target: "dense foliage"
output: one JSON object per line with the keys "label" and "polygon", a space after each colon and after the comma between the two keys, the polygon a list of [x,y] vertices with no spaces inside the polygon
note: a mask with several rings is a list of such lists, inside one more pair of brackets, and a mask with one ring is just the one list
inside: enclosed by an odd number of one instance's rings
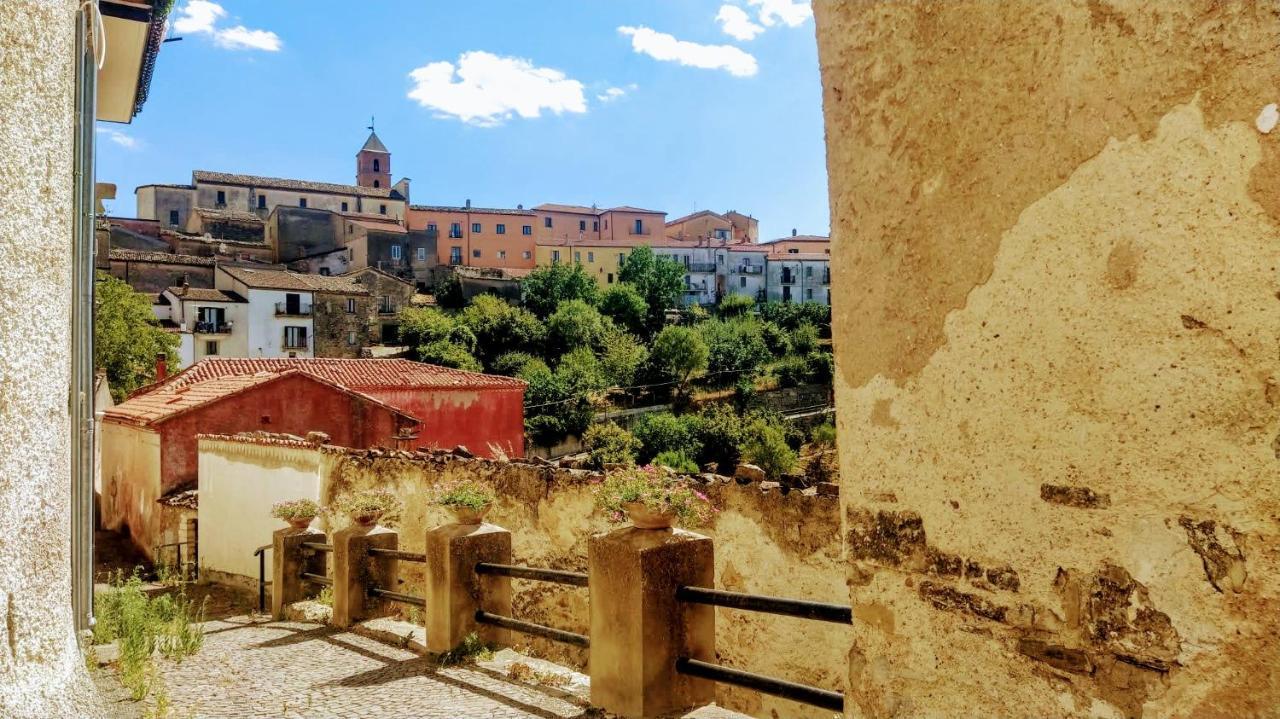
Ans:
{"label": "dense foliage", "polygon": [[602,469],[611,464],[631,465],[635,463],[635,456],[641,443],[628,431],[613,422],[593,423],[582,436],[584,447],[588,452],[593,468]]}
{"label": "dense foliage", "polygon": [[134,291],[126,282],[104,273],[98,273],[95,294],[94,333],[94,367],[105,369],[112,396],[117,402],[122,401],[135,389],[154,380],[157,355],[166,355],[172,363],[176,361],[179,339],[177,335],[164,331],[160,326],[151,307],[151,300],[148,295]]}
{"label": "dense foliage", "polygon": [[634,287],[647,303],[648,311],[645,325],[648,333],[653,334],[662,328],[665,322],[666,309],[677,307],[685,284],[685,271],[682,265],[670,258],[657,256],[647,245],[632,249],[619,269],[619,280]]}
{"label": "dense foliage", "polygon": [[555,311],[561,303],[571,300],[580,300],[593,305],[597,303],[599,294],[598,284],[580,265],[576,264],[556,264],[540,267],[531,272],[521,283],[523,305],[539,317],[545,318]]}

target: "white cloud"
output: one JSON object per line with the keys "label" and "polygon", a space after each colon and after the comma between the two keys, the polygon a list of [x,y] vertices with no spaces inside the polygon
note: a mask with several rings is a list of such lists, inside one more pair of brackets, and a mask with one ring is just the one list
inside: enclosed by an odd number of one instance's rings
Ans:
{"label": "white cloud", "polygon": [[670,34],[658,32],[647,27],[620,26],[617,31],[631,37],[633,50],[662,61],[674,61],[683,65],[707,69],[721,69],[740,77],[754,76],[758,70],[756,59],[750,54],[736,47],[728,45],[706,45],[678,39]]}
{"label": "white cloud", "polygon": [[758,8],[758,18],[765,27],[771,27],[780,22],[790,27],[797,27],[803,23],[812,16],[812,9],[808,0],[747,0],[748,4]]}
{"label": "white cloud", "polygon": [[496,126],[516,115],[525,118],[538,118],[543,110],[559,114],[566,112],[585,113],[587,107],[583,84],[556,69],[536,67],[527,59],[499,56],[485,51],[469,51],[460,55],[456,65],[447,61],[432,62],[409,72],[413,85],[407,96],[424,107],[437,111],[438,116],[458,119],[470,124],[487,127]]}
{"label": "white cloud", "polygon": [[127,149],[131,150],[140,149],[141,143],[137,139],[120,131],[109,128],[99,127],[95,129],[97,133],[107,136],[109,140]]}
{"label": "white cloud", "polygon": [[762,26],[751,21],[749,15],[739,7],[727,4],[721,6],[715,20],[719,22],[724,33],[739,40],[748,41],[753,39],[766,29]]}
{"label": "white cloud", "polygon": [[228,49],[255,49],[273,52],[278,51],[282,44],[276,33],[270,31],[249,29],[242,25],[234,27],[220,30],[215,35],[215,42],[218,46]]}
{"label": "white cloud", "polygon": [[629,93],[634,91],[639,88],[635,83],[631,83],[624,88],[620,87],[609,87],[601,93],[596,95],[597,99],[602,102],[610,102],[620,99]]}
{"label": "white cloud", "polygon": [[195,35],[202,34],[209,35],[217,46],[230,50],[253,49],[274,52],[279,50],[282,44],[278,35],[270,30],[251,29],[243,25],[226,28],[218,26],[219,21],[227,16],[226,10],[220,5],[209,0],[188,0],[171,24],[176,33]]}

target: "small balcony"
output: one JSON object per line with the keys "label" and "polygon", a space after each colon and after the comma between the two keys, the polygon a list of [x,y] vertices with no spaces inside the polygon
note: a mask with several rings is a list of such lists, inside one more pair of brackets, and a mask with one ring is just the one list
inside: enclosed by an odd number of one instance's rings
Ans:
{"label": "small balcony", "polygon": [[764,271],[764,265],[743,264],[743,265],[738,266],[737,271],[739,274],[752,275],[761,275]]}
{"label": "small balcony", "polygon": [[691,273],[714,273],[716,270],[716,264],[709,262],[691,262],[686,267],[687,271]]}
{"label": "small balcony", "polygon": [[194,325],[193,331],[195,334],[212,335],[226,335],[232,333],[232,323],[222,323],[198,321]]}
{"label": "small balcony", "polygon": [[648,228],[640,228],[631,227],[629,230],[629,234],[633,236],[648,236],[651,234],[651,230]]}
{"label": "small balcony", "polygon": [[796,283],[796,276],[789,273],[785,272],[780,275],[780,283],[784,285],[792,285]]}
{"label": "small balcony", "polygon": [[291,339],[288,335],[285,335],[282,344],[283,349],[288,350],[304,350],[308,348],[308,337],[295,338]]}
{"label": "small balcony", "polygon": [[394,315],[398,313],[398,309],[396,305],[392,304],[380,304],[377,311],[379,315]]}
{"label": "small balcony", "polygon": [[830,285],[831,281],[831,275],[829,270],[824,271],[822,278],[822,284],[826,285]]}
{"label": "small balcony", "polygon": [[285,302],[277,302],[275,305],[275,316],[290,317],[312,316],[312,305],[308,304],[292,304]]}

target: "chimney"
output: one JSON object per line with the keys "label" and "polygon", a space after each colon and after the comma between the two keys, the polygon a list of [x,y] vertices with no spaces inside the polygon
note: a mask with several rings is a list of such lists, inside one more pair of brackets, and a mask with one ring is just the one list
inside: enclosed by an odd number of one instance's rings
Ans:
{"label": "chimney", "polygon": [[167,359],[165,353],[157,353],[155,361],[155,381],[163,381],[167,376]]}
{"label": "chimney", "polygon": [[523,210],[523,206],[522,204],[518,204],[517,207],[518,210]]}
{"label": "chimney", "polygon": [[791,236],[794,237],[798,236],[797,235],[797,231],[794,227],[791,232]]}
{"label": "chimney", "polygon": [[471,199],[467,198],[465,202],[465,208],[470,209],[472,205],[471,204]]}

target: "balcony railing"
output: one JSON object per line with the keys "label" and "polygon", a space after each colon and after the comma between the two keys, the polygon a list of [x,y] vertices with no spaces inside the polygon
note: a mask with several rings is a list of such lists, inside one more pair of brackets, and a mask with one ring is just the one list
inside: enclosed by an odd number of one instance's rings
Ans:
{"label": "balcony railing", "polygon": [[827,285],[831,284],[831,275],[829,271],[823,272],[822,284]]}
{"label": "balcony railing", "polygon": [[312,314],[312,305],[308,304],[301,304],[291,305],[285,302],[277,302],[275,305],[275,314],[278,316],[308,316]]}
{"label": "balcony railing", "polygon": [[378,308],[378,313],[381,315],[392,315],[396,314],[398,310],[395,305],[380,305]]}
{"label": "balcony railing", "polygon": [[790,285],[795,284],[797,276],[785,273],[781,275],[780,283],[784,285]]}
{"label": "balcony railing", "polygon": [[308,345],[308,337],[303,337],[292,342],[287,335],[283,341],[283,348],[287,350],[298,350],[307,349]]}
{"label": "balcony railing", "polygon": [[222,323],[198,321],[194,325],[194,332],[197,334],[230,334],[232,331],[232,323]]}
{"label": "balcony railing", "polygon": [[692,262],[685,266],[687,271],[693,273],[712,273],[716,271],[716,267],[715,263],[707,262]]}
{"label": "balcony railing", "polygon": [[637,229],[632,226],[629,230],[629,234],[633,236],[647,236],[651,234],[651,230],[649,228],[645,228]]}
{"label": "balcony railing", "polygon": [[764,270],[764,265],[759,265],[744,264],[737,267],[737,271],[739,274],[758,275],[763,274]]}

